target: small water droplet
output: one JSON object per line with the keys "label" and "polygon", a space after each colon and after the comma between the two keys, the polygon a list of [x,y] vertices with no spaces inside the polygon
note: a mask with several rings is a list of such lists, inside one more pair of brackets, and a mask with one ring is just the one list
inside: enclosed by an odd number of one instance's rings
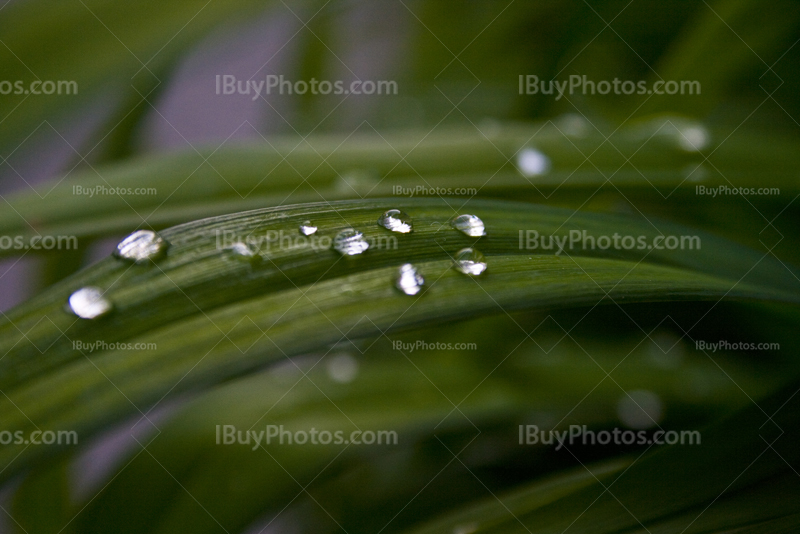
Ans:
{"label": "small water droplet", "polygon": [[487,266],[484,256],[481,252],[472,248],[464,248],[456,253],[454,260],[456,269],[465,274],[475,276],[481,275],[486,270]]}
{"label": "small water droplet", "polygon": [[410,233],[413,229],[412,221],[409,215],[402,211],[397,209],[389,209],[378,220],[378,224],[391,231],[399,233]]}
{"label": "small water droplet", "polygon": [[475,215],[465,214],[456,217],[451,220],[450,223],[452,227],[471,237],[480,237],[486,235],[484,222]]}
{"label": "small water droplet", "polygon": [[306,236],[312,235],[316,233],[318,229],[317,227],[312,225],[310,221],[306,220],[300,225],[299,229],[302,234]]}
{"label": "small water droplet", "polygon": [[352,228],[348,228],[340,232],[335,238],[333,242],[333,248],[343,255],[348,256],[358,255],[364,252],[369,248],[369,244],[364,237],[362,233]]}
{"label": "small water droplet", "polygon": [[101,289],[89,286],[80,289],[74,292],[69,298],[68,304],[70,311],[80,318],[87,319],[95,319],[107,314],[112,310],[113,306],[109,300],[105,298]]}
{"label": "small water droplet", "polygon": [[230,257],[237,260],[248,261],[252,263],[259,262],[261,258],[255,245],[249,243],[237,242],[225,248],[225,253]]}
{"label": "small water droplet", "polygon": [[698,125],[679,127],[677,137],[679,146],[684,150],[688,152],[697,152],[705,148],[708,144],[710,140],[710,135],[706,128]]}
{"label": "small water droplet", "polygon": [[422,276],[413,265],[407,263],[400,267],[395,284],[397,288],[407,295],[416,295],[421,291],[424,284],[424,279]]}
{"label": "small water droplet", "polygon": [[359,369],[358,361],[351,355],[347,353],[342,353],[332,356],[327,363],[327,372],[330,378],[336,382],[343,383],[348,383],[353,381],[357,376]]}
{"label": "small water droplet", "polygon": [[166,241],[155,232],[148,230],[139,230],[134,232],[120,242],[117,247],[114,254],[118,257],[140,263],[150,260],[155,260],[165,252],[169,245]]}
{"label": "small water droplet", "polygon": [[518,153],[517,158],[517,164],[518,168],[523,175],[527,177],[539,176],[547,173],[550,169],[551,164],[549,159],[545,154],[538,150],[531,148],[525,148]]}
{"label": "small water droplet", "polygon": [[621,422],[628,427],[636,429],[645,429],[658,425],[662,418],[663,414],[663,409],[662,402],[658,395],[650,391],[644,390],[636,390],[629,392],[622,397],[619,402],[617,408],[617,414]]}

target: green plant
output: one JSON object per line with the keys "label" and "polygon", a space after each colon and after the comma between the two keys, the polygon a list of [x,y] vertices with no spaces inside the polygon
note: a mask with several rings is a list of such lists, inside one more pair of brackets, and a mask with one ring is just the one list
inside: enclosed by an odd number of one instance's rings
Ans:
{"label": "green plant", "polygon": [[[51,252],[0,247],[8,262],[35,253],[45,262],[40,291],[0,317],[0,481],[7,487],[9,527],[24,532],[257,532],[265,528],[320,532],[587,532],[794,532],[800,527],[798,430],[800,258],[798,243],[796,124],[774,109],[736,118],[755,98],[750,82],[762,56],[772,59],[766,70],[796,88],[796,75],[778,64],[793,57],[800,13],[793,4],[727,0],[692,8],[679,2],[642,2],[643,6],[565,2],[504,5],[421,1],[400,6],[422,33],[408,37],[407,63],[396,76],[430,117],[408,125],[402,111],[372,116],[354,132],[339,125],[312,127],[334,112],[318,97],[293,98],[299,128],[261,139],[154,154],[140,150],[144,124],[184,56],[218,27],[232,31],[264,8],[255,2],[196,3],[186,0],[137,3],[28,1],[2,7],[0,60],[11,78],[78,79],[79,99],[42,98],[33,106],[25,95],[3,95],[0,152],[9,163],[24,132],[75,118],[94,98],[116,97],[73,171],[1,198],[0,233],[29,244],[39,236],[72,236],[80,249]],[[556,78],[574,59],[576,72],[702,80],[705,93],[697,98],[526,98],[516,93],[518,73]],[[310,78],[330,71],[334,55],[326,40],[354,11],[345,3],[272,6],[305,14],[297,71]],[[267,444],[266,435],[277,427],[290,431],[385,432],[395,443]],[[650,441],[586,446],[584,434],[618,431],[686,433],[698,442],[666,444]],[[120,252],[86,266],[87,248],[141,228],[149,249]],[[155,195],[85,197],[74,192],[94,188],[153,188]],[[780,194],[702,196],[697,187],[770,188]],[[790,117],[800,108],[800,98],[773,90],[766,96]],[[47,432],[75,433],[80,444],[33,443]],[[770,343],[758,356],[730,348],[741,343]],[[405,228],[380,223],[388,210],[401,210]],[[349,253],[336,243],[352,229],[359,249]],[[76,300],[86,288],[103,296],[97,303]],[[530,32],[546,23],[556,39]]]}

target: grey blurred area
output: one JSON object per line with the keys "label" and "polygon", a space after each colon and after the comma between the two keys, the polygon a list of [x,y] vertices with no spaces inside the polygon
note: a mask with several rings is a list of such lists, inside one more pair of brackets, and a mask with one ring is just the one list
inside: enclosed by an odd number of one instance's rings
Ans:
{"label": "grey blurred area", "polygon": [[[400,116],[413,122],[420,119],[412,101],[399,97],[390,102],[363,95],[329,96],[316,99],[311,104],[295,95],[216,95],[216,75],[233,75],[240,79],[264,80],[267,75],[283,75],[290,79],[301,79],[303,66],[296,61],[305,46],[316,46],[322,51],[326,79],[345,81],[394,79],[404,60],[410,13],[399,3],[382,0],[375,2],[351,2],[324,16],[335,18],[324,36],[309,22],[320,16],[302,5],[281,5],[235,27],[226,23],[196,46],[153,97],[146,99],[147,114],[136,136],[136,154],[146,154],[244,142],[266,143],[270,135],[295,135],[299,143],[306,134],[335,130],[349,133],[363,127],[376,127],[385,116]],[[74,117],[42,123],[36,130],[20,137],[20,145],[0,166],[0,196],[20,191],[34,191],[42,197],[48,194],[52,181],[83,171],[96,171],[97,143],[111,126],[114,107],[128,95],[108,95]],[[6,311],[43,289],[42,273],[46,262],[59,260],[52,255],[27,253],[21,257],[0,260],[0,311]],[[116,238],[90,243],[78,243],[87,266],[112,252]],[[398,115],[395,106],[403,106],[407,112]]]}

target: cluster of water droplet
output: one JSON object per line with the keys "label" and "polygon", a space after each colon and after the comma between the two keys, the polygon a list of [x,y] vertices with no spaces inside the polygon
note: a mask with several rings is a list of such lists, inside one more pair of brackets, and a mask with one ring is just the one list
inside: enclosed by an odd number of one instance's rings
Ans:
{"label": "cluster of water droplet", "polygon": [[[155,260],[164,255],[169,246],[168,242],[155,232],[148,230],[138,230],[129,235],[118,244],[113,254],[115,257],[138,264],[144,264]],[[110,313],[113,309],[113,304],[104,294],[102,289],[90,285],[77,290],[70,295],[67,305],[70,312],[82,319],[97,319]]]}
{"label": "cluster of water droplet", "polygon": [[[154,261],[166,252],[170,244],[155,232],[148,230],[140,230],[131,234],[119,243],[114,253],[116,257],[139,264]],[[90,286],[76,290],[68,299],[68,309],[77,316],[84,319],[96,319],[109,313],[113,308],[113,304],[105,297],[102,289]],[[363,233],[352,228],[347,228],[338,233],[333,241],[333,249],[345,256],[354,256],[362,254],[369,249],[370,245]],[[472,248],[465,248],[455,253],[454,266],[459,272],[472,276],[482,275],[487,266],[483,254]],[[424,278],[413,264],[407,263],[399,267],[395,280],[395,286],[404,294],[413,296],[420,293],[425,283]],[[413,232],[413,222],[408,214],[398,209],[389,209],[378,218],[378,225],[392,232],[405,234]],[[452,218],[449,225],[470,237],[481,237],[486,235],[485,225],[479,217],[469,214],[463,214]],[[253,262],[262,259],[257,248],[249,243],[237,242],[225,248],[225,253],[234,258]],[[306,219],[299,227],[300,233],[306,236],[314,235],[319,228]]]}

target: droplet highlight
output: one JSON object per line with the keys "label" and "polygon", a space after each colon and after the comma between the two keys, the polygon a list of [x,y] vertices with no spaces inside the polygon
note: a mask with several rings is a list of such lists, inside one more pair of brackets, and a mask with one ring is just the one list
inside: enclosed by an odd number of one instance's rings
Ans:
{"label": "droplet highlight", "polygon": [[400,266],[395,284],[398,289],[407,295],[411,296],[416,295],[421,291],[424,284],[424,278],[411,263]]}
{"label": "droplet highlight", "polygon": [[333,245],[334,249],[345,256],[351,256],[358,255],[364,252],[369,248],[369,244],[361,232],[351,228],[349,228],[342,231],[334,238]]}
{"label": "droplet highlight", "polygon": [[127,237],[119,243],[115,251],[115,256],[138,263],[142,263],[150,260],[154,260],[161,256],[165,252],[169,245],[163,238],[153,231],[147,230],[138,230]]}
{"label": "droplet highlight", "polygon": [[486,235],[484,222],[479,217],[469,214],[464,214],[456,217],[451,220],[450,223],[452,227],[471,237],[480,237]]}
{"label": "droplet highlight", "polygon": [[315,234],[318,230],[317,226],[312,225],[311,221],[306,220],[300,225],[299,229],[300,233],[306,236],[310,236]]}
{"label": "droplet highlight", "polygon": [[545,154],[538,150],[531,148],[527,148],[520,151],[517,156],[517,167],[522,174],[527,177],[531,177],[543,175],[550,171],[551,164],[550,160]]}
{"label": "droplet highlight", "polygon": [[464,248],[456,253],[454,260],[454,264],[457,270],[465,274],[472,276],[479,276],[486,270],[487,266],[484,255],[478,250],[471,248]]}
{"label": "droplet highlight", "polygon": [[224,249],[227,256],[235,260],[246,261],[253,263],[259,262],[261,258],[255,245],[242,242],[237,242]]}
{"label": "droplet highlight", "polygon": [[99,288],[90,286],[82,288],[76,291],[69,297],[68,304],[70,311],[80,318],[87,319],[96,319],[109,313],[113,308],[112,303],[104,297],[103,291]]}
{"label": "droplet highlight", "polygon": [[377,220],[379,225],[391,231],[399,233],[410,233],[413,229],[413,225],[410,216],[406,213],[398,209],[389,209]]}

